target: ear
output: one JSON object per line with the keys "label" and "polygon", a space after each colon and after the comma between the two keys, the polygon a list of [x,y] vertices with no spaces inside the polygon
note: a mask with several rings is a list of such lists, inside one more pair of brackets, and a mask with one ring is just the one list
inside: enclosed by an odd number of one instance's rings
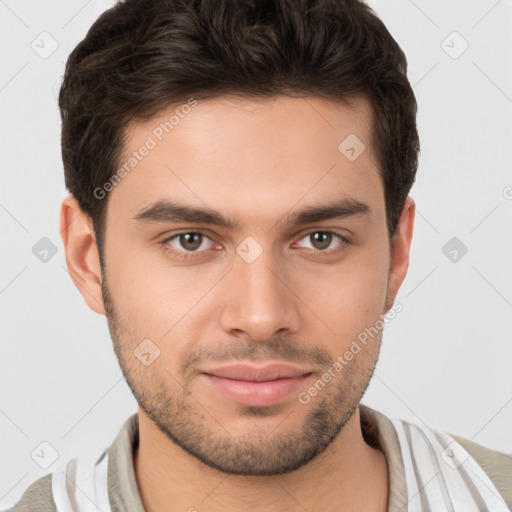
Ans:
{"label": "ear", "polygon": [[92,221],[89,216],[82,211],[74,197],[70,195],[62,201],[60,213],[60,231],[66,258],[67,268],[74,283],[91,309],[102,315],[106,314],[101,291],[101,269],[94,230]]}
{"label": "ear", "polygon": [[392,240],[392,250],[389,273],[388,288],[388,293],[386,307],[386,312],[391,308],[401,285],[406,275],[409,264],[409,255],[412,239],[415,214],[415,204],[412,198],[407,197],[399,220],[396,232]]}

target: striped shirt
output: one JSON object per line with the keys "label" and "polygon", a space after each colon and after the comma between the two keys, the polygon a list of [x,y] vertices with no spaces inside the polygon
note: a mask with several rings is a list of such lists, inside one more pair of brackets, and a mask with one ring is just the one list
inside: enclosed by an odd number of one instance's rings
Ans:
{"label": "striped shirt", "polygon": [[[486,448],[466,439],[394,418],[390,418],[375,410],[360,404],[361,426],[364,438],[368,444],[381,450],[386,457],[389,474],[388,512],[465,512],[480,511],[503,512],[512,510],[512,456]],[[136,412],[126,420],[112,444],[87,460],[74,458],[32,483],[25,491],[14,507],[4,512],[98,512],[145,512],[138,488],[133,463],[133,453],[139,442],[138,417]]]}

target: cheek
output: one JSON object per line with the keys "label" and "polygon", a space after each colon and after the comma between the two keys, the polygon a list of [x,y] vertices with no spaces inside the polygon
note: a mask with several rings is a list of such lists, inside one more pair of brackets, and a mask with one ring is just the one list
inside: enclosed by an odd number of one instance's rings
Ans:
{"label": "cheek", "polygon": [[348,342],[366,328],[374,324],[384,312],[388,275],[385,258],[364,255],[362,251],[357,255],[336,266],[316,269],[314,273],[303,272],[300,281],[301,285],[298,294],[314,315],[306,313],[326,334]]}
{"label": "cheek", "polygon": [[[228,286],[220,280],[228,268],[221,264],[190,265],[174,266],[157,246],[136,250],[118,235],[114,234],[109,240],[107,268],[107,280],[118,312],[130,328],[132,335],[142,339],[147,338],[163,343],[182,331],[185,325],[190,330],[199,329],[219,313],[218,305],[222,305],[222,297],[218,297],[213,289],[217,283],[222,287]],[[326,336],[334,336],[340,339],[349,340],[377,320],[383,311],[386,293],[388,274],[387,270],[388,258],[382,254],[387,242],[383,237],[369,237],[366,246],[352,247],[343,259],[336,263],[323,265],[298,259],[295,264],[289,264],[281,275],[300,300],[292,296],[288,297],[302,313],[305,331],[312,329],[317,336],[322,329]],[[212,296],[217,296],[217,307],[212,309]]]}
{"label": "cheek", "polygon": [[126,326],[134,343],[138,340],[149,338],[166,350],[173,345],[168,342],[181,333],[186,328],[189,333],[198,325],[198,315],[202,314],[208,292],[224,273],[217,275],[220,269],[208,269],[207,266],[173,267],[166,258],[165,254],[156,247],[150,251],[119,251],[110,258],[107,267],[107,280],[119,318]]}
{"label": "cheek", "polygon": [[[162,276],[162,270],[149,263],[140,252],[132,251],[128,248],[122,249],[122,244],[112,238],[106,268],[108,285],[118,314],[121,320],[126,323],[132,337],[138,337],[158,338],[171,328],[171,320],[175,301],[172,300],[172,294],[177,292],[175,288],[171,288],[166,280]],[[164,313],[170,320],[164,321]]]}

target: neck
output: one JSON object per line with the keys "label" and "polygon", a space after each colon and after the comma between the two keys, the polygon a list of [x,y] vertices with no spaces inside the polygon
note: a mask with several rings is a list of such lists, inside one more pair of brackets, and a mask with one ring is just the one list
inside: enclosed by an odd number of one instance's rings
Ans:
{"label": "neck", "polygon": [[161,512],[168,509],[188,511],[228,512],[243,509],[271,512],[284,510],[308,512],[331,510],[386,512],[388,499],[388,471],[385,456],[381,451],[370,446],[364,441],[358,408],[335,439],[326,449],[307,464],[289,473],[273,476],[254,476],[234,475],[223,473],[204,464],[178,446],[157,428],[143,410],[139,408],[139,445],[134,452],[134,469],[140,493],[146,512]]}

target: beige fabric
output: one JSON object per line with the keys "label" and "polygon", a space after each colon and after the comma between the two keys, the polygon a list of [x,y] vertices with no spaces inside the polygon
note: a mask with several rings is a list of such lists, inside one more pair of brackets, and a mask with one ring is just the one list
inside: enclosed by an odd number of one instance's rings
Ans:
{"label": "beige fabric", "polygon": [[478,444],[472,441],[451,433],[447,434],[451,436],[465,448],[468,453],[476,459],[479,464],[488,475],[506,503],[511,511],[512,509],[512,454],[507,454],[493,450]]}
{"label": "beige fabric", "polygon": [[120,512],[124,511],[137,512],[145,512],[138,489],[133,462],[133,451],[137,447],[139,442],[138,427],[138,416],[136,413],[127,419],[116,439],[109,450],[108,471],[108,481],[109,499],[111,506],[112,512]]}
{"label": "beige fabric", "polygon": [[389,482],[388,512],[407,511],[407,492],[401,452],[397,435],[391,421],[383,414],[360,403],[360,412],[363,435],[367,443],[376,448],[380,449],[386,457],[388,466]]}
{"label": "beige fabric", "polygon": [[[108,451],[108,482],[109,496],[112,512],[145,512],[138,489],[133,464],[133,450],[138,444],[138,417],[136,412],[126,420]],[[382,413],[361,404],[360,409],[362,430],[366,441],[372,446],[379,448],[384,452],[388,464],[390,488],[389,493],[388,512],[407,512],[407,493],[401,452],[397,436],[391,421]],[[512,455],[501,453],[450,433],[477,461],[489,476],[512,511]],[[47,474],[34,482],[26,489],[22,497],[15,506],[4,512],[57,512],[51,489],[51,474]]]}
{"label": "beige fabric", "polygon": [[52,494],[51,481],[52,475],[49,473],[31,483],[15,506],[4,512],[56,512],[56,506],[54,502]]}

